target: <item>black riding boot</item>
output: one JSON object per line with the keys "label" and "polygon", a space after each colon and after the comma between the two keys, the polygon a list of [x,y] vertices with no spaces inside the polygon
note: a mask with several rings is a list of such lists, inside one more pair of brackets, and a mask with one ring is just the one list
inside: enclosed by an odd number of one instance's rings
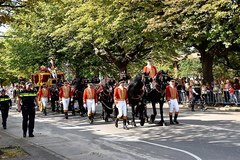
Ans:
{"label": "black riding boot", "polygon": [[43,111],[45,116],[47,115],[46,107]]}
{"label": "black riding boot", "polygon": [[107,113],[104,119],[106,123],[107,121],[108,123],[108,117],[110,117]]}
{"label": "black riding boot", "polygon": [[2,123],[3,127],[3,129],[4,129],[8,128],[6,126],[6,121]]}
{"label": "black riding boot", "polygon": [[117,118],[115,121],[115,127],[118,128],[118,123],[119,119]]}
{"label": "black riding boot", "polygon": [[65,118],[68,119],[68,112],[65,112]]}
{"label": "black riding boot", "polygon": [[89,119],[89,123],[92,124],[93,124],[93,115],[89,115],[88,117]]}
{"label": "black riding boot", "polygon": [[125,119],[123,119],[123,129],[129,130],[128,129],[128,128],[126,124],[127,120]]}
{"label": "black riding boot", "polygon": [[178,115],[179,114],[175,113],[174,117],[174,121],[176,124],[180,124],[179,123],[177,120]]}
{"label": "black riding boot", "polygon": [[91,124],[93,124],[94,118],[94,114],[92,114],[91,117]]}
{"label": "black riding boot", "polygon": [[172,120],[172,115],[169,114],[170,122],[171,125],[175,124],[174,123]]}

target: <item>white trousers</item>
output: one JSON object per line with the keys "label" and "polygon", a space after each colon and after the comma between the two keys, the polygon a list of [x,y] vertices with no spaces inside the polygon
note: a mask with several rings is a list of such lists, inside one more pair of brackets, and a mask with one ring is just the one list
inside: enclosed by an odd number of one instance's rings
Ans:
{"label": "white trousers", "polygon": [[41,100],[44,110],[45,109],[48,102],[48,98],[46,97],[42,97]]}
{"label": "white trousers", "polygon": [[177,99],[172,99],[168,102],[169,104],[169,112],[172,113],[175,108],[175,112],[179,112],[179,107]]}
{"label": "white trousers", "polygon": [[118,107],[118,113],[119,111],[117,118],[121,118],[122,116],[127,117],[127,108],[126,101],[125,100],[121,100],[117,102],[119,103],[116,104],[117,109]]}
{"label": "white trousers", "polygon": [[68,111],[69,101],[70,103],[70,98],[62,98],[63,108],[64,111]]}
{"label": "white trousers", "polygon": [[51,70],[51,73],[53,78],[57,78],[57,75],[56,70]]}
{"label": "white trousers", "polygon": [[88,99],[86,100],[86,104],[88,111],[88,116],[91,116],[92,112],[94,115],[96,108],[95,100],[93,99]]}

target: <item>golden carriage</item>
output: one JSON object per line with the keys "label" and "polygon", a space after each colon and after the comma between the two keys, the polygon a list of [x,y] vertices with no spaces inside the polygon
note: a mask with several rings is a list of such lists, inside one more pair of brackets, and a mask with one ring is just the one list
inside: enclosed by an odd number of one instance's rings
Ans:
{"label": "golden carriage", "polygon": [[37,72],[39,73],[32,74],[32,81],[34,85],[39,87],[43,85],[47,85],[49,87],[57,85],[58,81],[60,80],[64,80],[64,73],[62,72],[57,72],[57,79],[52,78],[51,73],[49,72]]}
{"label": "golden carriage", "polygon": [[[32,78],[31,76],[32,82],[37,89],[38,87],[38,91],[41,87],[41,86],[45,85],[49,87],[57,87],[59,82],[63,81],[64,79],[64,73],[62,72],[57,72],[57,78],[52,78],[52,76],[50,72],[48,71],[39,71],[38,73],[32,74]],[[39,110],[42,111],[42,105],[41,101],[38,102]]]}

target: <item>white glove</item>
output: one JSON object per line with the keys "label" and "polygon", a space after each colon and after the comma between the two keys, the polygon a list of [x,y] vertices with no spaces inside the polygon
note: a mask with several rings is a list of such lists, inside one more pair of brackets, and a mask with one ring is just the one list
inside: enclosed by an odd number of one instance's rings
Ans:
{"label": "white glove", "polygon": [[97,104],[99,103],[95,103],[95,106],[99,105]]}
{"label": "white glove", "polygon": [[83,107],[86,108],[86,104],[84,104]]}

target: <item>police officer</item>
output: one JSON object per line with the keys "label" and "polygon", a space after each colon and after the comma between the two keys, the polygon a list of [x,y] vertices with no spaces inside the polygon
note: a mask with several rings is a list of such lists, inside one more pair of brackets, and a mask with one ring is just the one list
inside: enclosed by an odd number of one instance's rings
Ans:
{"label": "police officer", "polygon": [[7,129],[7,125],[6,124],[8,116],[8,114],[10,106],[12,106],[11,100],[9,96],[5,94],[5,90],[3,88],[0,92],[1,92],[0,99],[0,108],[2,116],[2,121],[3,129]]}
{"label": "police officer", "polygon": [[193,87],[192,85],[193,99],[191,105],[191,111],[195,111],[194,108],[194,104],[199,100],[200,100],[201,106],[201,110],[204,111],[205,111],[202,99],[201,98],[201,86],[199,82],[200,81],[195,80]]}
{"label": "police officer", "polygon": [[[37,103],[37,97],[36,91],[34,91],[31,87],[31,83],[29,82],[26,83],[26,88],[23,89],[19,94],[18,107],[18,111],[21,112],[22,110],[23,122],[22,120],[23,137],[26,137],[27,130],[28,128],[29,137],[34,137],[33,133],[34,129],[35,113],[35,106]],[[28,122],[29,120],[29,124],[28,126]]]}

